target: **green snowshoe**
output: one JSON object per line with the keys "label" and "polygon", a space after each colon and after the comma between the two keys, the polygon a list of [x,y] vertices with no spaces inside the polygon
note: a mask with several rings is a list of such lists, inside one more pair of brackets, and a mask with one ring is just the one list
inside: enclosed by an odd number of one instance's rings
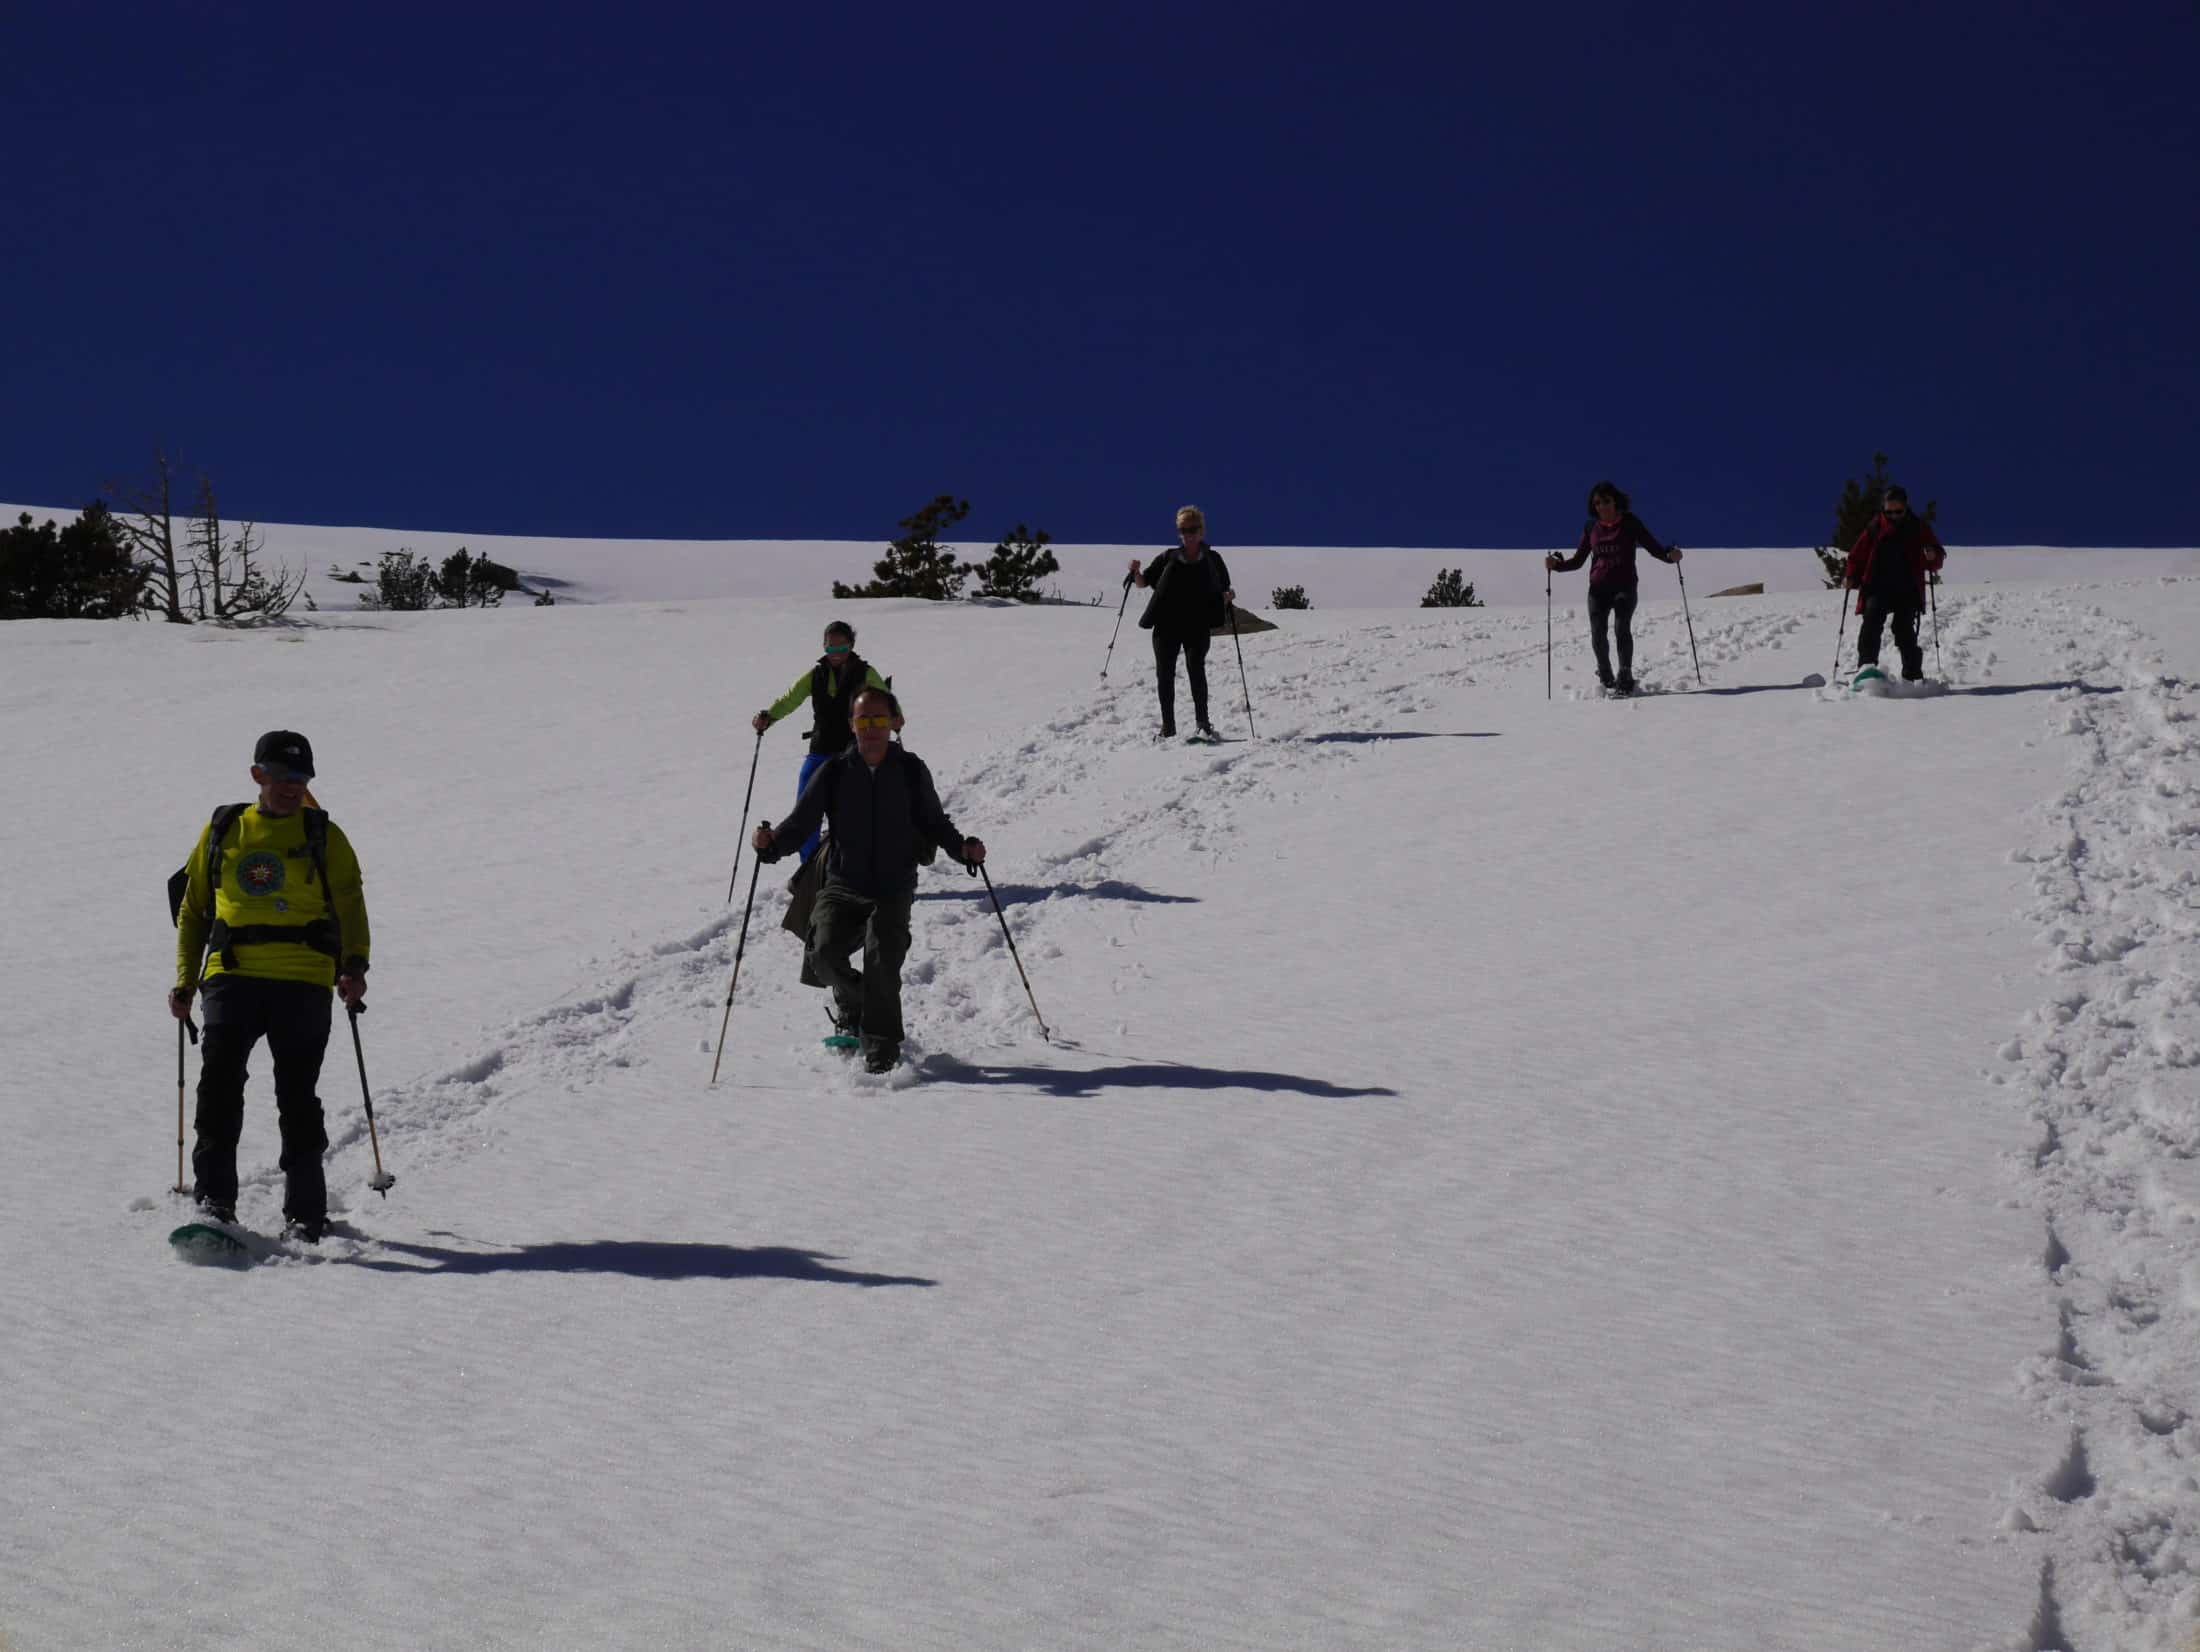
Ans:
{"label": "green snowshoe", "polygon": [[205,1221],[194,1221],[178,1227],[169,1234],[169,1242],[181,1259],[196,1263],[242,1264],[250,1260],[250,1252],[242,1240],[230,1229]]}

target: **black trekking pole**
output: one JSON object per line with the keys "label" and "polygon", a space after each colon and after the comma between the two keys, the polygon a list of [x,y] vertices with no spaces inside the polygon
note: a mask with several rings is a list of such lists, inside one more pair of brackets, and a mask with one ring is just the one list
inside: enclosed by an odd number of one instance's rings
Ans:
{"label": "black trekking pole", "polygon": [[739,852],[746,835],[746,823],[753,794],[753,790],[764,730],[756,730],[756,741],[748,787],[745,793],[741,829],[736,842],[736,856],[729,879],[727,902],[731,902],[737,880]]}
{"label": "black trekking pole", "polygon": [[[733,968],[726,997],[717,1052],[715,1056],[710,1083],[715,1085],[722,1061],[725,1039],[745,946],[758,878],[762,863],[760,855],[752,857],[752,877],[744,912]],[[759,830],[770,830],[770,822],[765,820],[759,823]]]}
{"label": "black trekking pole", "polygon": [[1850,605],[1849,600],[1849,587],[1844,579],[1841,589],[1841,601],[1840,622],[1837,632],[1836,654],[1828,685],[1838,685],[1840,655],[1845,635],[1846,620]]}
{"label": "black trekking pole", "polygon": [[1686,593],[1685,576],[1677,560],[1674,564],[1679,581],[1684,607],[1684,618],[1686,622],[1691,646],[1691,653],[1699,686],[1703,685],[1700,663]]}
{"label": "black trekking pole", "polygon": [[1110,640],[1100,676],[1102,680],[1106,679],[1112,658],[1112,654],[1127,607],[1128,595],[1135,579],[1135,574],[1127,574],[1123,583],[1123,597],[1119,607],[1118,619]]}
{"label": "black trekking pole", "polygon": [[375,1169],[368,1185],[386,1199],[388,1189],[394,1184],[395,1176],[385,1171],[380,1158],[377,1127],[368,1084],[358,1023],[366,1007],[356,1002],[346,1004],[362,1087],[363,1102],[370,1135],[370,1143]]}
{"label": "black trekking pole", "polygon": [[1553,697],[1552,630],[1552,570],[1546,561],[1546,653],[1547,701]]}
{"label": "black trekking pole", "polygon": [[177,1093],[177,1181],[172,1191],[179,1195],[187,1195],[189,1191],[184,1179],[185,1157],[185,1101],[186,1087],[185,1064],[185,1040],[187,1031],[192,1042],[196,1044],[198,1035],[196,1025],[187,1015],[179,1020],[177,1031]]}
{"label": "black trekking pole", "polygon": [[1936,676],[1945,680],[1940,648],[1940,629],[1938,624],[1936,587],[1938,582],[1937,571],[1927,569],[1927,588],[1932,617]]}
{"label": "black trekking pole", "polygon": [[1254,725],[1254,721],[1242,652],[1242,644],[1238,630],[1235,606],[1232,602],[1229,606],[1232,633],[1241,674],[1241,685],[1248,717],[1249,733],[1257,740],[1257,729]]}
{"label": "black trekking pole", "polygon": [[990,880],[990,876],[982,862],[966,863],[970,870],[983,877],[984,882],[1012,956],[1044,1038],[1051,1042],[1051,1035],[1040,1012],[1027,975],[1024,970],[1002,908]]}

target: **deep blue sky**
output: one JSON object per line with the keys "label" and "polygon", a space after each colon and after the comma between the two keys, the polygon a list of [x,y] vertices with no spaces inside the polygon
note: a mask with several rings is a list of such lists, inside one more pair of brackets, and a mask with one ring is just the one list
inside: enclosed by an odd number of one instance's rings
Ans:
{"label": "deep blue sky", "polygon": [[0,498],[76,505],[165,446],[214,479],[224,513],[267,520],[570,535],[881,538],[936,491],[973,500],[964,538],[992,538],[1020,517],[1067,541],[1166,542],[1175,505],[1205,505],[1217,543],[1537,545],[1572,541],[1590,480],[1617,479],[1656,532],[1688,544],[1810,543],[1829,534],[1840,481],[1882,450],[1956,543],[2193,544],[2200,274],[2200,6],[2178,3],[1306,5],[587,5],[0,7]]}

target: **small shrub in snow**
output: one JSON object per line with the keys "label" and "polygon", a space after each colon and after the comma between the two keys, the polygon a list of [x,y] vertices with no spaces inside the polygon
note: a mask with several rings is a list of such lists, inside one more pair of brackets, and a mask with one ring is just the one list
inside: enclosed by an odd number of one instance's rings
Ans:
{"label": "small shrub in snow", "polygon": [[1476,594],[1473,582],[1464,582],[1462,569],[1440,570],[1438,576],[1421,600],[1421,607],[1470,607],[1482,605]]}

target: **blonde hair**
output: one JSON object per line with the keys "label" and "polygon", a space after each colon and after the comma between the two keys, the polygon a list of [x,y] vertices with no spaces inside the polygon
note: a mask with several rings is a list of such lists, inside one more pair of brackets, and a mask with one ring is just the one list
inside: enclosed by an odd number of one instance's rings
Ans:
{"label": "blonde hair", "polygon": [[1203,532],[1206,525],[1204,514],[1197,505],[1185,505],[1176,512],[1175,521],[1180,534],[1187,526]]}

